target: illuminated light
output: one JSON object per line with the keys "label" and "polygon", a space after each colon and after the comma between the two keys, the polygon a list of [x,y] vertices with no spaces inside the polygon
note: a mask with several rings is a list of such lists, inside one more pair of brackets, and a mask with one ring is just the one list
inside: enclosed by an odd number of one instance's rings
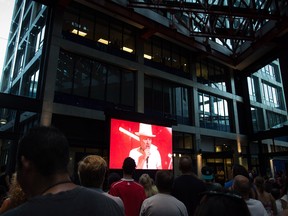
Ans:
{"label": "illuminated light", "polygon": [[174,152],[173,157],[176,157],[176,154]]}
{"label": "illuminated light", "polygon": [[101,38],[97,41],[100,43],[107,45],[109,44],[109,41]]}
{"label": "illuminated light", "polygon": [[125,51],[130,53],[134,52],[132,51],[134,50],[127,47],[123,47],[123,51]]}
{"label": "illuminated light", "polygon": [[179,158],[180,157],[183,155],[179,154]]}
{"label": "illuminated light", "polygon": [[0,124],[3,125],[7,124],[7,120],[5,119],[0,119]]}
{"label": "illuminated light", "polygon": [[196,158],[197,162],[197,167],[198,173],[197,171],[198,176],[201,176],[202,160],[202,155],[201,154],[197,154],[197,160]]}
{"label": "illuminated light", "polygon": [[145,54],[144,53],[144,58],[151,60],[152,58],[152,56]]}
{"label": "illuminated light", "polygon": [[76,34],[80,36],[84,37],[88,34],[84,32],[79,30],[73,29],[72,32],[74,34]]}

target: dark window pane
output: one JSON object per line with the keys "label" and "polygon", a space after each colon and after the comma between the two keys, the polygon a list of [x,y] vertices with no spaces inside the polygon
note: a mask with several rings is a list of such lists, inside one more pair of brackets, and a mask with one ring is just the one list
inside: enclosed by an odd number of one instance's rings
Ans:
{"label": "dark window pane", "polygon": [[122,70],[122,74],[121,91],[121,101],[123,105],[128,106],[134,106],[135,95],[134,95],[135,90],[134,79],[134,73],[130,71],[126,70]]}
{"label": "dark window pane", "polygon": [[74,57],[72,54],[61,51],[59,55],[58,66],[57,70],[56,85],[56,91],[67,93],[71,93],[72,87],[74,61]]}
{"label": "dark window pane", "polygon": [[108,66],[107,92],[107,100],[108,102],[112,102],[115,104],[119,104],[120,102],[120,93],[121,95],[120,88],[120,72],[118,68],[112,66]]}
{"label": "dark window pane", "polygon": [[91,61],[88,59],[84,59],[86,58],[79,57],[76,62],[75,65],[74,83],[73,92],[76,96],[77,95],[85,97],[88,97],[90,83],[91,69]]}
{"label": "dark window pane", "polygon": [[106,81],[107,69],[104,65],[100,63],[95,61],[92,68],[91,88],[90,97],[96,99],[101,100],[105,100],[105,89]]}

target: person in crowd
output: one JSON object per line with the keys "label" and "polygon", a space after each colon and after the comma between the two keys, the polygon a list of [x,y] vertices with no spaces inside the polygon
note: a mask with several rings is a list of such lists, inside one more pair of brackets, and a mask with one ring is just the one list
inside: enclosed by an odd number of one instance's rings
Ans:
{"label": "person in crowd", "polygon": [[129,154],[129,157],[133,158],[135,160],[136,164],[136,169],[162,169],[161,155],[160,154],[157,148],[158,147],[153,144],[152,143],[152,139],[157,136],[156,135],[152,133],[152,125],[148,124],[140,123],[139,126],[139,131],[134,133],[139,137],[140,141],[139,142],[140,146],[131,150]]}
{"label": "person in crowd", "polygon": [[281,216],[288,216],[288,208],[287,208],[283,210]]}
{"label": "person in crowd", "polygon": [[229,181],[225,182],[224,187],[224,188],[228,189],[232,189],[231,188],[233,184],[234,177],[238,175],[242,175],[248,178],[249,180],[249,174],[247,169],[243,166],[239,164],[235,164],[232,166],[231,173],[231,179]]}
{"label": "person in crowd", "polygon": [[256,186],[257,198],[260,202],[261,201],[265,208],[269,216],[277,215],[277,211],[276,204],[275,200],[271,194],[264,190],[264,188],[265,182],[263,177],[259,176],[256,176],[254,180],[254,185]]}
{"label": "person in crowd", "polygon": [[191,157],[187,156],[182,156],[179,160],[179,169],[182,173],[181,175],[176,178],[175,179],[172,188],[172,195],[185,204],[186,207],[189,215],[192,216],[196,208],[200,201],[200,196],[199,196],[202,192],[206,191],[206,187],[204,182],[195,175],[192,170],[192,161]]}
{"label": "person in crowd", "polygon": [[8,194],[8,196],[4,199],[2,204],[0,208],[0,214],[1,214],[9,210],[18,206],[27,201],[27,198],[25,194],[19,184],[16,177],[17,174],[15,172],[12,176],[11,182]]}
{"label": "person in crowd", "polygon": [[78,163],[78,172],[79,178],[81,185],[85,186],[86,187],[91,188],[109,197],[115,201],[120,207],[122,210],[124,215],[124,206],[123,202],[120,197],[113,196],[103,191],[103,186],[107,170],[107,164],[105,160],[100,156],[96,155],[88,155]]}
{"label": "person in crowd", "polygon": [[201,170],[202,178],[206,185],[206,190],[209,191],[218,191],[222,190],[222,186],[221,184],[214,181],[214,172],[213,168],[212,168],[208,166],[203,166]]}
{"label": "person in crowd", "polygon": [[174,216],[179,215],[184,216],[188,216],[188,213],[186,208],[184,204],[180,201],[171,195],[170,195],[173,182],[173,175],[171,171],[166,171],[162,170],[156,172],[155,182],[157,187],[159,191],[159,193],[144,200],[143,204],[142,204],[140,212],[140,216],[148,216],[157,215]]}
{"label": "person in crowd", "polygon": [[281,198],[280,193],[280,188],[278,186],[274,185],[271,190],[271,194],[275,200],[277,211],[277,215],[280,216],[281,216],[282,212],[283,212],[283,208],[286,208],[281,204],[283,204],[280,198]]}
{"label": "person in crowd", "polygon": [[21,139],[18,145],[18,149],[16,158],[17,162],[17,180],[27,197],[28,201],[19,206],[4,213],[3,216],[12,216],[16,215],[27,216],[36,215],[47,216],[62,215],[77,216],[81,215],[90,216],[95,215],[114,216],[116,215],[123,216],[122,210],[116,202],[110,198],[100,193],[84,187],[74,184],[70,179],[68,170],[69,156],[69,146],[68,141],[64,134],[54,127],[38,126],[29,130],[27,134]]}
{"label": "person in crowd", "polygon": [[142,203],[146,198],[144,187],[133,179],[133,175],[135,171],[136,167],[136,164],[133,158],[129,157],[128,157],[124,159],[122,167],[123,173],[123,178],[119,181],[113,183],[109,191],[109,194],[120,197],[124,203],[125,213],[126,216],[134,216],[139,215],[140,210]]}
{"label": "person in crowd", "polygon": [[7,175],[6,170],[6,165],[2,165],[0,168],[0,185],[4,187],[7,192],[9,189],[10,184],[9,175]]}
{"label": "person in crowd", "polygon": [[208,191],[204,194],[202,199],[195,212],[194,216],[233,216],[250,216],[250,213],[248,208],[244,200],[239,195],[235,194],[232,192],[227,190],[226,192],[212,191]]}
{"label": "person in crowd", "polygon": [[287,193],[288,189],[287,191],[288,185],[287,181],[286,183],[285,183],[281,186],[280,193],[281,198],[280,199],[284,210],[285,209],[287,208],[288,210],[288,191]]}
{"label": "person in crowd", "polygon": [[1,207],[3,202],[7,197],[7,191],[5,186],[1,185],[0,186],[0,209]]}
{"label": "person in crowd", "polygon": [[146,196],[147,198],[152,196],[158,193],[158,191],[157,187],[154,183],[153,179],[148,175],[150,174],[145,173],[141,175],[139,179],[139,183],[144,187]]}
{"label": "person in crowd", "polygon": [[268,216],[266,210],[261,202],[261,201],[254,199],[249,196],[251,188],[251,183],[247,177],[242,175],[238,175],[234,177],[233,185],[232,186],[232,190],[238,193],[245,201],[247,205],[250,212],[251,216]]}

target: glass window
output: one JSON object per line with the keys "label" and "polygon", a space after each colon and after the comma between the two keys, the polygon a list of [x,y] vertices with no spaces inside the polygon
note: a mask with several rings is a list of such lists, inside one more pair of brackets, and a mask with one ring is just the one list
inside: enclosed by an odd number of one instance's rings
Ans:
{"label": "glass window", "polygon": [[144,58],[150,60],[152,60],[152,45],[151,40],[145,40],[144,45]]}
{"label": "glass window", "polygon": [[155,38],[152,42],[152,60],[156,62],[160,62],[161,64],[162,60],[161,45],[161,40],[157,38]]}
{"label": "glass window", "polygon": [[20,80],[19,80],[12,86],[11,90],[11,94],[16,95],[20,95],[20,91],[19,93],[20,87]]}
{"label": "glass window", "polygon": [[221,90],[222,91],[227,91],[227,86],[229,83],[229,75],[226,68],[224,68],[217,64],[213,62],[207,61],[201,61],[196,63],[196,72],[197,80],[198,82],[210,87]]}
{"label": "glass window", "polygon": [[193,145],[193,141],[192,136],[191,134],[184,133],[184,148],[187,149],[194,149]]}
{"label": "glass window", "polygon": [[251,77],[247,77],[248,87],[249,94],[250,100],[255,101],[256,101],[256,95],[254,81]]}
{"label": "glass window", "polygon": [[198,96],[199,98],[199,112],[200,126],[206,128],[224,131],[230,131],[230,122],[228,108],[228,104],[227,100],[217,97],[206,94],[199,92]]}
{"label": "glass window", "polygon": [[36,98],[37,94],[37,90],[39,75],[39,69],[35,68],[36,69],[30,68],[29,71],[28,71],[24,74],[22,83],[24,83],[21,86],[21,90],[20,95],[23,96],[34,98]]}
{"label": "glass window", "polygon": [[[172,67],[177,69],[181,69],[180,62],[180,50],[178,46],[176,45],[172,45],[172,49],[170,50],[172,50],[171,55],[172,59],[171,57],[171,65]],[[182,71],[184,69],[183,67]]]}
{"label": "glass window", "polygon": [[88,39],[93,40],[94,38],[94,16],[84,11],[81,11],[80,16],[79,22],[80,22],[79,26],[78,27],[77,32],[74,32],[77,34],[82,37],[84,37]]}
{"label": "glass window", "polygon": [[74,55],[63,51],[62,50],[59,54],[58,66],[57,69],[56,86],[55,90],[60,92],[67,93],[72,93],[72,85],[73,77],[74,63],[75,59]]}
{"label": "glass window", "polygon": [[153,110],[153,79],[147,76],[145,76],[145,84],[144,82],[145,87],[144,98],[145,106],[145,110],[151,110],[149,111]]}
{"label": "glass window", "polygon": [[167,66],[171,67],[172,66],[171,55],[170,43],[166,41],[164,42],[162,42],[162,63]]}
{"label": "glass window", "polygon": [[163,101],[162,86],[162,82],[160,80],[156,80],[156,78],[153,82],[153,107],[154,111],[161,112],[159,113],[163,112]]}
{"label": "glass window", "polygon": [[[8,130],[12,131],[14,130],[14,126],[16,114],[16,110],[11,109],[2,107],[0,107],[0,131],[8,131]],[[1,144],[0,147],[1,149]]]}
{"label": "glass window", "polygon": [[115,104],[120,104],[120,93],[121,95],[120,86],[120,79],[121,81],[120,73],[119,69],[115,67],[111,66],[107,66],[108,71],[107,69],[108,74],[107,79],[107,96],[106,100]]}
{"label": "glass window", "polygon": [[92,64],[91,66],[91,61],[88,59],[80,57],[78,57],[75,63],[74,73],[74,77],[73,94],[85,97],[88,97],[89,91],[90,82],[91,70]]}
{"label": "glass window", "polygon": [[189,68],[189,63],[188,56],[189,58],[189,53],[184,52],[181,56],[180,59],[180,69],[187,73],[189,73],[190,69]]}
{"label": "glass window", "polygon": [[103,45],[107,45],[111,43],[111,41],[109,41],[109,35],[108,37],[109,27],[108,29],[109,23],[107,17],[104,17],[100,16],[96,18],[95,31],[95,40],[101,44]]}
{"label": "glass window", "polygon": [[172,104],[171,103],[173,102],[172,93],[172,87],[171,89],[167,83],[163,83],[163,112],[169,114],[171,113]]}
{"label": "glass window", "polygon": [[183,134],[179,132],[175,132],[174,130],[173,135],[173,149],[179,149],[184,148],[183,135]]}
{"label": "glass window", "polygon": [[[108,65],[86,57],[73,54],[61,50],[60,52],[57,71],[56,87],[56,91],[80,96],[89,100],[89,98],[104,101],[131,108],[135,106],[135,72],[116,67],[112,65]],[[99,106],[106,105],[99,102]],[[130,98],[126,96],[130,94]],[[85,106],[85,102],[81,105]]]}
{"label": "glass window", "polygon": [[70,33],[74,32],[77,33],[79,24],[79,16],[76,14],[79,14],[75,11],[71,11],[65,10],[64,15],[63,30],[63,32]]}
{"label": "glass window", "polygon": [[134,31],[131,30],[127,28],[124,28],[123,37],[123,50],[130,53],[135,53],[135,38]]}
{"label": "glass window", "polygon": [[117,21],[113,21],[112,23],[111,21],[110,28],[110,38],[111,44],[110,44],[113,48],[118,49],[119,49],[119,50],[123,48],[122,37],[122,23],[121,23]]}
{"label": "glass window", "polygon": [[283,123],[287,121],[287,116],[275,113],[271,111],[266,111],[268,123],[268,127],[269,129],[273,127],[277,127]]}
{"label": "glass window", "polygon": [[20,48],[18,52],[18,54],[16,58],[15,67],[13,74],[13,79],[14,79],[23,71],[24,65],[24,50],[26,49]]}
{"label": "glass window", "polygon": [[257,132],[265,129],[263,113],[263,110],[261,108],[251,107],[251,113],[253,128],[253,132],[255,133]]}
{"label": "glass window", "polygon": [[272,86],[268,84],[263,82],[262,84],[263,92],[263,101],[266,105],[277,108],[280,108],[280,104],[278,92],[277,88]]}
{"label": "glass window", "polygon": [[132,107],[134,106],[135,90],[134,73],[128,70],[123,70],[125,69],[121,70],[122,74],[121,91],[121,100],[123,105]]}
{"label": "glass window", "polygon": [[95,60],[92,68],[91,87],[90,97],[94,99],[103,100],[105,100],[105,90],[107,75],[107,70],[106,66],[96,61]]}
{"label": "glass window", "polygon": [[193,151],[194,149],[193,141],[193,137],[192,134],[177,132],[173,132],[173,149],[188,149]]}
{"label": "glass window", "polygon": [[45,29],[46,29],[44,25],[38,33],[37,32],[35,47],[35,53],[38,52],[39,49],[42,48],[44,40],[45,33]]}
{"label": "glass window", "polygon": [[145,78],[145,112],[151,112],[155,114],[161,113],[164,116],[168,116],[172,117],[176,119],[177,118],[178,123],[191,124],[190,113],[190,107],[188,97],[189,92],[188,88],[175,84],[171,82],[165,82],[164,80],[160,80],[156,78],[152,78],[147,76]]}

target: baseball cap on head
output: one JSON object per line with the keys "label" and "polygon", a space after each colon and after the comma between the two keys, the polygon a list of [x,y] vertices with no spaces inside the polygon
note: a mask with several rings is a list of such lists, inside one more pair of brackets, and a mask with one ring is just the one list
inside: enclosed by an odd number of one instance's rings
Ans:
{"label": "baseball cap on head", "polygon": [[201,171],[202,175],[202,179],[207,180],[212,180],[214,177],[214,173],[213,168],[207,166],[203,166],[205,167],[202,167]]}

